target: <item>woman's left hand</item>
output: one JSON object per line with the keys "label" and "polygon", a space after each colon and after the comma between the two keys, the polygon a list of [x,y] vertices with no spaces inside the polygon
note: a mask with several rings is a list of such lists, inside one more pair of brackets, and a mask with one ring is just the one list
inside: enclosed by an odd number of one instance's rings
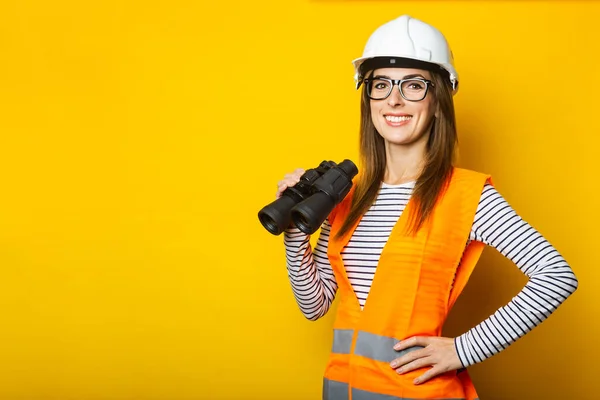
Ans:
{"label": "woman's left hand", "polygon": [[463,367],[455,348],[454,339],[442,337],[414,337],[401,341],[394,346],[394,350],[400,351],[415,346],[421,346],[425,348],[412,351],[392,361],[391,365],[400,375],[410,371],[421,368],[431,366],[429,370],[414,380],[414,384],[421,384],[438,375],[446,372],[459,369]]}

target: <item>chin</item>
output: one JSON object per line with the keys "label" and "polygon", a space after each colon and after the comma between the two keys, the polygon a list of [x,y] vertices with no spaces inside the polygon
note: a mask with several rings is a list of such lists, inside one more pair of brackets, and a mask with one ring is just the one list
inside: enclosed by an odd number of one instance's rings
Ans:
{"label": "chin", "polygon": [[415,135],[412,134],[412,132],[401,133],[397,132],[392,133],[388,132],[384,132],[384,133],[380,135],[387,141],[393,144],[406,144],[411,142],[415,140]]}
{"label": "chin", "polygon": [[400,134],[397,133],[393,134],[385,133],[381,135],[385,141],[392,145],[403,146],[412,145],[418,143],[422,139],[423,135],[417,135],[412,132],[406,132],[408,133]]}

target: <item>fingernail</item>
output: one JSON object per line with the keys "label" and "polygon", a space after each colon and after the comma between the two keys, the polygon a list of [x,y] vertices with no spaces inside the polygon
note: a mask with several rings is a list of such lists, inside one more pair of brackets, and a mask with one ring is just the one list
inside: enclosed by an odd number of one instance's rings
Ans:
{"label": "fingernail", "polygon": [[419,384],[420,382],[419,378],[417,378],[414,380],[414,384]]}
{"label": "fingernail", "polygon": [[401,374],[405,371],[401,368],[399,368],[395,371],[399,374]]}
{"label": "fingernail", "polygon": [[392,368],[396,368],[398,365],[398,363],[396,362],[392,362],[391,365]]}

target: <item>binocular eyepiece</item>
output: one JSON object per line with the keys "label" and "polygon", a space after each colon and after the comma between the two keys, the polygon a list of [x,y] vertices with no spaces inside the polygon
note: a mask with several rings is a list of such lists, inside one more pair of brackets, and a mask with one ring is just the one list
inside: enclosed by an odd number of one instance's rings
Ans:
{"label": "binocular eyepiece", "polygon": [[292,223],[305,234],[312,234],[319,228],[335,206],[344,199],[352,186],[352,179],[359,173],[356,166],[351,160],[344,160],[339,165],[332,161],[322,161],[318,167],[305,171],[297,184],[286,189],[279,198],[261,209],[258,214],[259,219],[264,228],[274,235],[279,235]]}

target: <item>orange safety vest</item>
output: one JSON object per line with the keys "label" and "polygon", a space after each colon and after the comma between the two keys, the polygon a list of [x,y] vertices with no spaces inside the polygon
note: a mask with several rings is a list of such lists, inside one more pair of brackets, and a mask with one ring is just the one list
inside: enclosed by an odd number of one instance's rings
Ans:
{"label": "orange safety vest", "polygon": [[354,187],[328,217],[332,226],[328,247],[328,256],[338,284],[339,303],[334,324],[333,346],[324,375],[323,400],[380,400],[429,399],[476,400],[478,395],[466,370],[446,372],[419,385],[413,384],[413,380],[428,369],[424,368],[400,375],[390,366],[390,362],[406,352],[421,348],[417,346],[399,353],[392,348],[396,343],[413,336],[440,336],[447,315],[465,286],[484,248],[481,242],[472,241],[465,249],[484,184],[492,179],[487,175],[455,167],[449,185],[436,204],[431,219],[413,236],[406,232],[408,219],[415,206],[411,199],[392,231],[382,252],[367,300],[362,310],[347,276],[341,255],[342,250],[349,241],[359,221],[339,240],[333,239],[349,212]]}

